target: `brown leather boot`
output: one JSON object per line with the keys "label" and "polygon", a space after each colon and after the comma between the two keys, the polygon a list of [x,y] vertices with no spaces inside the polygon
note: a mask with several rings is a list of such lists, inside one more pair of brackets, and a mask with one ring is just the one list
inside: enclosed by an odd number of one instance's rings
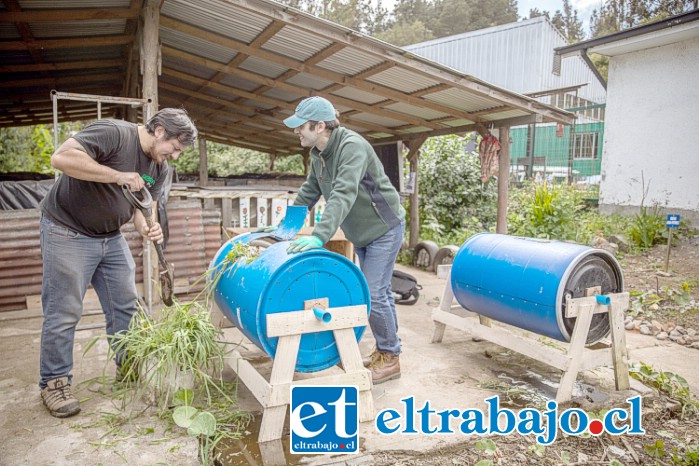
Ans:
{"label": "brown leather boot", "polygon": [[380,384],[390,380],[401,378],[400,368],[399,355],[394,355],[390,353],[378,352],[377,356],[373,360],[369,366],[370,371],[372,375],[372,381],[374,385]]}
{"label": "brown leather boot", "polygon": [[80,405],[79,400],[74,397],[71,392],[71,386],[68,382],[68,377],[59,377],[48,382],[46,387],[41,390],[41,396],[44,403],[52,416],[60,418],[70,417],[80,412]]}

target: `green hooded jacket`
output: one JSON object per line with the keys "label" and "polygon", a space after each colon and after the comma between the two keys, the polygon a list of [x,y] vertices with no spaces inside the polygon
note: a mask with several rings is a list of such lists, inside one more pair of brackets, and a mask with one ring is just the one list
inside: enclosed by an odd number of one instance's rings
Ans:
{"label": "green hooded jacket", "polygon": [[333,130],[327,145],[322,152],[313,146],[311,150],[311,168],[307,179],[301,187],[293,205],[313,207],[322,194],[326,201],[321,221],[316,224],[313,233],[325,243],[334,235],[340,226],[346,236],[356,247],[364,247],[384,234],[390,229],[400,224],[405,219],[405,211],[401,204],[399,195],[385,173],[381,162],[368,141],[355,132],[341,126]]}

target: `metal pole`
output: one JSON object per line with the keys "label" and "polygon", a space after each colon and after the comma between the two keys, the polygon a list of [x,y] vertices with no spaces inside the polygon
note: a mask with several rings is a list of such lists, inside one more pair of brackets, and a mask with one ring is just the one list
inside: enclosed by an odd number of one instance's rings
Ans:
{"label": "metal pole", "polygon": [[[51,94],[53,113],[53,125],[54,147],[54,153],[58,147],[58,129],[57,102],[58,98],[56,94],[57,94],[55,90],[51,90]],[[57,170],[54,169],[54,177],[58,178],[59,175]]]}
{"label": "metal pole", "polygon": [[670,254],[671,244],[673,232],[673,228],[669,228],[667,252],[666,256],[665,265],[665,272],[667,273],[668,271]]}

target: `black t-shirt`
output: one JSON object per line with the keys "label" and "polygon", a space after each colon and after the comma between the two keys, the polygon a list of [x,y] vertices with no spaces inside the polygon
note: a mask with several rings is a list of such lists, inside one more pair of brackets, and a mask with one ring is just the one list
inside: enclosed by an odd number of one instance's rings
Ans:
{"label": "black t-shirt", "polygon": [[[40,209],[55,222],[75,231],[91,237],[106,237],[118,233],[120,227],[129,221],[133,214],[133,208],[126,199],[120,186],[115,183],[103,183],[79,180],[62,174],[41,203]],[[168,171],[168,166],[166,162],[160,165],[151,160],[141,148],[136,124],[118,120],[98,120],[72,137],[86,150],[87,154],[99,163],[121,172],[136,172],[142,175],[147,175],[155,180],[155,185],[149,189],[154,201],[159,199]]]}

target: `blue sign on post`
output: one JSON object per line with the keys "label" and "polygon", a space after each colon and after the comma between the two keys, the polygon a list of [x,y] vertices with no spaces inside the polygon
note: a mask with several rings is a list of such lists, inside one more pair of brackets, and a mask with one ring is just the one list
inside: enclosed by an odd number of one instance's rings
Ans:
{"label": "blue sign on post", "polygon": [[676,214],[668,214],[667,216],[666,227],[669,228],[679,228],[680,224],[680,215]]}

